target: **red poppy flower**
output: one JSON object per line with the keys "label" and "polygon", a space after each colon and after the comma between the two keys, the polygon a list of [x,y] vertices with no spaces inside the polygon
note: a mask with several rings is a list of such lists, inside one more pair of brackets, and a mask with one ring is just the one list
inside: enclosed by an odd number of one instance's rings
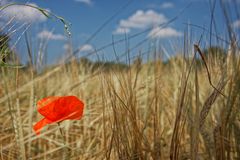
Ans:
{"label": "red poppy flower", "polygon": [[33,128],[36,133],[36,134],[40,134],[40,131],[45,125],[50,124],[56,122],[61,122],[61,121],[69,119],[70,120],[80,120],[83,114],[84,103],[76,97],[74,96],[66,96],[60,97],[50,96],[52,97],[47,97],[37,102],[37,109],[39,113],[45,117],[34,125]]}

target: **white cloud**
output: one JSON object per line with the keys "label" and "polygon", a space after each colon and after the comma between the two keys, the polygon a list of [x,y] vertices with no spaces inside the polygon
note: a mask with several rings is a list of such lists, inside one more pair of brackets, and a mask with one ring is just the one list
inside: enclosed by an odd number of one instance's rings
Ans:
{"label": "white cloud", "polygon": [[163,14],[159,14],[152,10],[149,10],[145,12],[141,10],[138,10],[135,14],[131,16],[126,20],[121,20],[120,22],[120,26],[123,28],[145,28],[152,25],[158,25],[167,21],[167,20]]}
{"label": "white cloud", "polygon": [[69,50],[71,46],[68,44],[64,44],[63,47],[64,50]]}
{"label": "white cloud", "polygon": [[237,20],[233,23],[233,27],[236,28],[240,28],[240,19],[238,20]]}
{"label": "white cloud", "polygon": [[80,47],[80,52],[83,52],[94,51],[94,50],[93,46],[89,44],[86,44]]}
{"label": "white cloud", "polygon": [[[38,10],[34,8],[32,8],[28,6],[14,5],[15,6],[10,6],[4,9],[1,14],[3,15],[1,17],[7,20],[13,17],[17,20],[23,22],[42,22],[46,20],[48,18],[44,15]],[[28,3],[28,4],[33,6],[38,7],[36,4],[32,3]]]}
{"label": "white cloud", "polygon": [[[89,52],[94,51],[94,47],[93,46],[89,44],[85,44],[85,45],[79,47],[81,53],[82,52]],[[64,44],[63,47],[64,50],[68,50],[73,46],[71,46],[67,43],[68,44]]]}
{"label": "white cloud", "polygon": [[130,29],[128,28],[123,28],[119,27],[112,33],[115,34],[123,34],[131,32],[130,31]]}
{"label": "white cloud", "polygon": [[122,31],[124,30],[130,32],[131,29],[142,29],[146,28],[150,26],[158,25],[166,22],[167,20],[167,18],[162,14],[160,14],[152,10],[145,11],[145,13],[143,10],[139,10],[127,19],[123,20],[120,21],[119,25],[115,31],[113,32],[116,33],[126,33]]}
{"label": "white cloud", "polygon": [[54,34],[53,32],[45,30],[41,31],[43,32],[38,33],[37,37],[41,39],[56,40],[65,40],[66,38],[66,37],[60,34]]}
{"label": "white cloud", "polygon": [[170,2],[167,2],[163,3],[160,7],[160,8],[165,9],[173,8],[174,6],[174,4]]}
{"label": "white cloud", "polygon": [[77,2],[83,3],[88,5],[92,5],[94,3],[90,0],[74,0]]}
{"label": "white cloud", "polygon": [[175,37],[179,37],[183,35],[182,33],[170,27],[165,28],[155,27],[156,28],[152,29],[148,35],[148,37],[153,38],[160,38]]}

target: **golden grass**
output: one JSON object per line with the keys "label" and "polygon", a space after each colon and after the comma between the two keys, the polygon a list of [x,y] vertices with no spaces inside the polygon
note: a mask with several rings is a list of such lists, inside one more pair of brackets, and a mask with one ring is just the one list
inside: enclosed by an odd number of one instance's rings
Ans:
{"label": "golden grass", "polygon": [[[15,159],[21,156],[22,159],[103,159],[212,159],[235,159],[240,158],[239,147],[239,107],[240,101],[239,92],[240,88],[239,57],[232,58],[233,54],[229,54],[225,64],[211,63],[209,66],[213,84],[228,97],[223,97],[217,90],[213,89],[209,83],[206,71],[203,66],[198,67],[194,64],[189,77],[187,77],[191,60],[184,60],[181,56],[169,61],[169,65],[165,65],[159,60],[132,66],[127,70],[114,70],[106,72],[101,72],[101,67],[93,73],[83,73],[76,62],[71,65],[64,65],[55,67],[39,75],[34,73],[30,70],[23,72],[10,68],[2,68],[1,74],[2,78],[0,87],[1,91],[0,103],[1,107],[0,124],[0,154],[2,159]],[[65,121],[61,123],[64,139],[60,133],[58,124],[53,124],[45,128],[39,137],[33,133],[32,127],[41,117],[36,111],[36,101],[49,95],[76,95],[85,102],[84,117],[78,121]]]}
{"label": "golden grass", "polygon": [[[208,57],[201,51],[201,46],[192,44],[191,35],[184,34],[184,55],[179,55],[169,59],[167,64],[156,58],[163,56],[155,51],[154,55],[148,55],[154,59],[143,64],[137,59],[125,69],[117,68],[122,65],[117,65],[109,69],[105,66],[111,67],[112,63],[105,65],[101,63],[84,65],[87,59],[78,62],[74,59],[69,63],[49,68],[40,74],[34,71],[32,63],[27,69],[20,69],[1,67],[0,78],[0,159],[5,160],[25,159],[40,160],[57,160],[61,159],[82,160],[131,160],[157,160],[161,159],[182,160],[188,159],[197,160],[221,160],[240,159],[240,56],[239,47],[237,41],[238,36],[233,30],[230,16],[234,13],[227,7],[224,2],[220,0],[220,4],[227,27],[229,48],[226,55],[214,54]],[[33,131],[32,126],[43,117],[36,112],[36,102],[44,96],[75,95],[85,102],[84,117],[77,121],[65,121],[60,124],[51,124],[44,128],[41,134],[37,136]],[[214,15],[211,20],[210,31],[197,25],[191,25],[203,29],[212,42],[212,36],[219,42],[227,42],[213,33],[216,27]],[[26,35],[29,60],[33,62],[30,44]],[[217,1],[209,1],[212,16]],[[130,48],[126,60],[130,62]],[[236,7],[235,13],[239,12]],[[62,18],[54,15],[57,18]]]}

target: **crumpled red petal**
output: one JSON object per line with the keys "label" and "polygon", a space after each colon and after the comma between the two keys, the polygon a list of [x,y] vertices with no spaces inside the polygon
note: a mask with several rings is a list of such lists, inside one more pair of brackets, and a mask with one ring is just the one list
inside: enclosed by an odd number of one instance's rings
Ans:
{"label": "crumpled red petal", "polygon": [[34,130],[37,135],[41,134],[40,133],[40,130],[46,125],[52,123],[53,123],[53,122],[45,118],[43,118],[43,119],[36,123],[33,127]]}
{"label": "crumpled red petal", "polygon": [[38,133],[40,133],[36,132],[46,125],[50,123],[57,122],[59,122],[67,119],[76,120],[81,119],[81,118],[83,114],[84,103],[74,96],[62,96],[64,97],[50,96],[52,97],[48,97],[41,99],[42,100],[38,101],[37,106],[38,112],[45,117],[45,118],[38,122],[34,127],[35,132]]}

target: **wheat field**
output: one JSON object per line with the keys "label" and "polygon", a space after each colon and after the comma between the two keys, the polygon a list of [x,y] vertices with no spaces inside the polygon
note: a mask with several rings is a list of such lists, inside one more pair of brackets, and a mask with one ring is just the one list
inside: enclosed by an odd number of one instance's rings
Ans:
{"label": "wheat field", "polygon": [[[185,34],[183,39],[187,42],[182,48],[183,52],[166,60],[162,59],[163,53],[156,50],[147,52],[149,59],[144,61],[141,56],[130,58],[128,51],[126,57],[127,61],[123,63],[102,61],[85,63],[73,57],[69,62],[51,66],[47,66],[40,72],[31,64],[24,68],[12,67],[1,67],[0,77],[0,159],[5,160],[21,159],[26,160],[56,160],[60,159],[73,160],[116,160],[149,160],[167,159],[176,160],[211,160],[240,159],[240,60],[239,56],[240,52],[238,43],[234,36],[230,38],[228,47],[223,57],[217,50],[213,50],[211,54],[205,54],[201,45],[188,41],[189,35]],[[37,101],[45,97],[53,96],[75,95],[85,103],[84,112],[82,120],[65,120],[59,125],[55,123],[49,125],[44,128],[40,135],[35,135],[32,126],[43,117],[37,112],[36,105]],[[231,30],[228,30],[229,35],[239,36]],[[32,55],[30,49],[28,54]]]}

